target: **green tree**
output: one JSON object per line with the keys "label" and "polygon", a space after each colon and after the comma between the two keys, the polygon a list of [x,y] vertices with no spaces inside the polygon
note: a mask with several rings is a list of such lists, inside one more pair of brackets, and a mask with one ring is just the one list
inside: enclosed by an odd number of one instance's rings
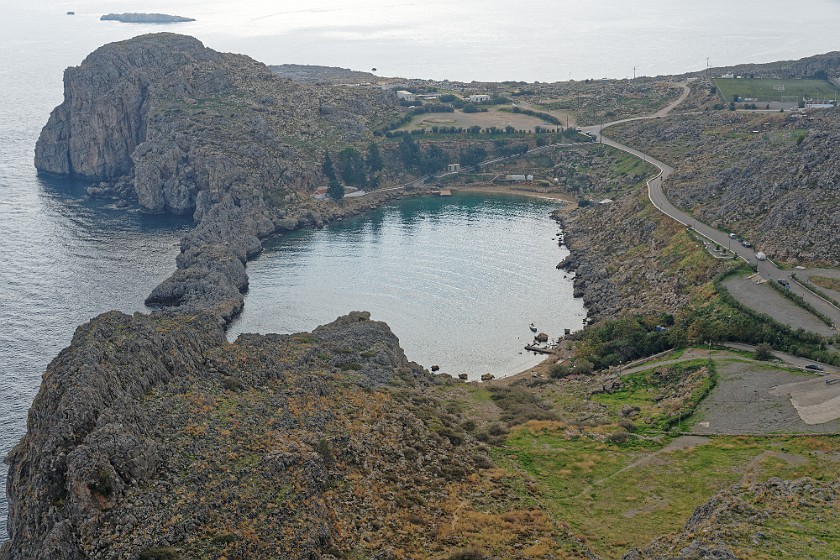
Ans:
{"label": "green tree", "polygon": [[409,135],[403,135],[399,148],[400,157],[405,167],[410,170],[415,170],[420,166],[422,158],[419,144]]}
{"label": "green tree", "polygon": [[329,179],[328,188],[328,195],[334,200],[338,201],[343,199],[345,194],[345,188],[338,180],[335,176],[334,176]]}
{"label": "green tree", "polygon": [[379,150],[378,146],[375,142],[371,142],[368,146],[368,151],[366,161],[367,169],[372,173],[380,172],[384,167],[384,163]]}
{"label": "green tree", "polygon": [[336,176],[332,160],[328,151],[325,151],[325,156],[324,160],[322,164],[322,170],[324,174],[328,180],[335,178]]}
{"label": "green tree", "polygon": [[343,180],[345,184],[362,187],[367,184],[367,176],[365,163],[360,153],[354,147],[348,147],[339,152],[339,169]]}
{"label": "green tree", "polygon": [[423,156],[421,168],[424,173],[433,173],[445,169],[449,161],[449,155],[444,150],[437,146],[433,145],[428,150]]}
{"label": "green tree", "polygon": [[472,146],[461,151],[459,161],[462,166],[467,167],[476,165],[487,158],[487,152],[482,146]]}

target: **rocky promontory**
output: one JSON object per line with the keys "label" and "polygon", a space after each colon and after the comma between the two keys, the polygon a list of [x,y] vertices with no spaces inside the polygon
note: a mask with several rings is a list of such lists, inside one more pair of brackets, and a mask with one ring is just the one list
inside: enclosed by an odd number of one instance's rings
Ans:
{"label": "rocky promontory", "polygon": [[100,21],[116,21],[124,23],[143,23],[160,24],[179,23],[197,21],[193,18],[157,13],[112,13],[101,16]]}
{"label": "rocky promontory", "polygon": [[242,291],[247,287],[246,260],[261,249],[260,239],[273,233],[307,225],[322,225],[332,214],[350,212],[362,203],[314,208],[309,205],[311,191],[322,182],[321,163],[325,150],[371,139],[373,125],[397,110],[396,96],[379,90],[298,84],[274,75],[266,66],[247,57],[212,51],[192,37],[161,33],[102,46],[86,58],[79,67],[66,69],[64,102],[54,110],[36,145],[35,166],[41,172],[81,178],[96,182],[89,190],[92,195],[116,197],[136,204],[145,212],[193,215],[197,228],[183,239],[177,272],[150,295],[148,303],[194,309],[211,309],[229,319],[242,308]]}
{"label": "rocky promontory", "polygon": [[[408,360],[386,324],[369,320],[368,313],[352,313],[312,332],[289,335],[243,335],[233,344],[227,343],[219,321],[206,314],[127,315],[111,311],[78,328],[71,345],[50,364],[29,415],[27,434],[9,455],[10,539],[0,551],[1,560],[113,558],[340,558],[351,553],[365,557],[396,558],[421,550],[453,554],[468,544],[468,536],[447,533],[450,522],[483,506],[467,504],[485,484],[471,477],[492,465],[484,447],[463,430],[460,415],[424,388],[453,382],[447,377],[433,376]],[[511,558],[516,555],[512,542],[507,545]],[[493,507],[506,511],[503,499]]]}

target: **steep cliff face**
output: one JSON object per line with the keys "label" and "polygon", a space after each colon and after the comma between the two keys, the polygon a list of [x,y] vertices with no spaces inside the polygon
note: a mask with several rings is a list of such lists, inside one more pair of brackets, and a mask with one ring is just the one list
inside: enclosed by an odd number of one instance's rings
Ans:
{"label": "steep cliff face", "polygon": [[[75,176],[105,183],[93,190],[100,195],[122,179],[132,184],[131,194],[145,211],[190,214],[195,210],[197,193],[206,191],[214,202],[233,189],[248,189],[276,195],[291,188],[309,185],[315,178],[324,148],[371,137],[370,122],[385,118],[398,107],[392,97],[373,89],[299,85],[274,75],[266,66],[245,56],[219,53],[207,48],[194,38],[161,32],[107,45],[91,53],[80,66],[65,72],[65,100],[53,112],[36,145],[35,165],[39,171]],[[125,195],[125,188],[114,191]]]}
{"label": "steep cliff face", "polygon": [[260,239],[278,230],[323,222],[319,214],[300,209],[319,178],[324,149],[338,150],[349,143],[371,139],[374,125],[399,110],[395,97],[376,89],[302,85],[277,76],[264,65],[245,56],[217,53],[190,37],[161,33],[106,45],[89,55],[79,67],[66,70],[64,102],[54,110],[37,143],[35,163],[40,171],[86,178],[100,182],[88,189],[92,195],[131,199],[145,211],[194,215],[197,229],[183,239],[177,272],[150,295],[147,303],[179,307],[185,310],[211,309],[228,320],[242,309],[242,291],[248,286],[244,262],[261,248]]}
{"label": "steep cliff face", "polygon": [[[435,377],[408,361],[386,324],[372,321],[367,313],[352,313],[312,332],[293,335],[244,335],[234,344],[227,343],[217,320],[205,315],[126,315],[111,311],[78,328],[72,343],[50,365],[31,410],[27,434],[9,455],[10,540],[0,552],[2,560],[165,557],[308,558],[354,553],[366,558],[390,549],[399,557],[420,550],[449,555],[465,546],[469,537],[446,532],[458,516],[478,514],[469,496],[507,489],[504,482],[483,481],[470,475],[493,464],[480,445],[459,427],[462,419],[425,387],[452,382]],[[505,544],[506,557],[516,556],[513,542]],[[496,501],[494,509],[506,512],[504,499]]]}
{"label": "steep cliff face", "polygon": [[29,414],[26,437],[9,453],[9,529],[12,537],[5,558],[84,558],[78,538],[80,526],[98,511],[111,507],[129,486],[152,476],[163,462],[164,450],[144,428],[147,420],[137,414],[136,401],[153,388],[202,365],[204,352],[225,342],[219,321],[205,314],[177,319],[152,318],[138,314],[133,317],[112,311],[78,328],[71,344],[50,365]]}
{"label": "steep cliff face", "polygon": [[222,55],[204,47],[198,40],[184,36],[168,35],[164,36],[148,36],[103,46],[87,57],[79,67],[67,68],[64,77],[65,100],[53,112],[36,145],[35,164],[39,171],[79,177],[97,181],[114,180],[130,172],[133,166],[132,151],[146,139],[148,116],[153,96],[172,92],[180,86],[184,93],[203,95],[220,93],[231,86],[224,76],[219,75],[213,80],[190,84],[176,78],[186,67],[196,70],[218,64]]}

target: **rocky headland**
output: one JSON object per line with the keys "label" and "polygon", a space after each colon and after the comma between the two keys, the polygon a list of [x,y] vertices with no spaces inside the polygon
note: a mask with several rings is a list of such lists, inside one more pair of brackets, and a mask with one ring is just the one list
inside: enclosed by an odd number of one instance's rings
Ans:
{"label": "rocky headland", "polygon": [[247,280],[245,261],[261,250],[261,239],[273,233],[325,222],[391,198],[392,194],[368,197],[364,202],[314,206],[309,195],[323,180],[320,167],[324,149],[370,139],[374,128],[398,107],[395,96],[373,89],[309,86],[278,77],[264,65],[241,55],[222,54],[207,48],[191,37],[169,34],[153,34],[107,45],[88,56],[81,65],[65,71],[65,100],[53,112],[36,145],[35,166],[40,172],[83,178],[96,183],[89,189],[90,195],[114,197],[137,204],[143,211],[192,215],[197,225],[183,240],[176,273],[150,294],[148,303],[194,309],[212,309],[228,320],[241,310]]}
{"label": "rocky headland", "polygon": [[[54,111],[36,146],[36,165],[41,172],[86,178],[96,184],[88,192],[127,201],[146,211],[193,215],[195,227],[183,237],[176,272],[156,288],[147,301],[167,308],[148,315],[107,312],[77,329],[71,344],[49,366],[30,412],[26,435],[7,457],[10,539],[0,547],[0,560],[116,558],[434,558],[442,560],[618,557],[632,547],[626,558],[735,558],[776,552],[773,534],[794,544],[837,512],[837,482],[795,481],[732,485],[744,470],[766,480],[770,475],[836,477],[836,445],[817,437],[769,441],[710,438],[702,449],[664,447],[675,428],[714,385],[715,369],[709,353],[623,377],[612,368],[593,373],[586,359],[486,386],[459,383],[408,361],[388,327],[357,311],[305,334],[240,336],[233,344],[225,341],[225,323],[241,310],[248,279],[244,265],[270,234],[327,223],[405,194],[395,189],[337,203],[313,201],[311,192],[326,181],[321,165],[324,150],[365,145],[383,125],[406,113],[393,94],[378,89],[295,82],[246,57],[215,52],[189,37],[158,33],[104,46],[65,74],[65,101]],[[686,229],[658,213],[648,202],[643,187],[648,169],[617,154],[594,150],[573,157],[539,155],[535,158],[586,205],[556,215],[563,222],[578,294],[583,296],[607,341],[599,346],[587,331],[571,344],[614,365],[640,341],[662,343],[665,315],[688,315],[717,298],[710,280],[724,268]],[[749,323],[713,301],[699,321],[670,317],[669,330],[696,342],[724,321],[736,332]],[[397,142],[384,149],[384,178],[393,184],[417,177],[397,165]],[[653,104],[673,90],[666,82],[633,84]],[[584,88],[612,112],[599,84],[586,82]],[[819,551],[831,549],[834,529],[820,533]],[[774,527],[790,507],[798,526]],[[452,138],[439,144],[450,153],[469,145]]]}
{"label": "rocky headland", "polygon": [[157,13],[110,13],[100,17],[100,21],[116,21],[124,23],[144,23],[159,24],[180,23],[196,21],[194,18]]}
{"label": "rocky headland", "polygon": [[352,313],[311,332],[292,335],[245,335],[227,344],[221,324],[209,315],[127,315],[111,311],[78,328],[71,345],[51,363],[30,411],[27,436],[9,454],[10,539],[0,551],[2,560],[110,558],[341,558],[350,553],[367,558],[405,558],[420,551],[440,558],[470,546],[470,535],[454,533],[448,528],[459,518],[481,515],[483,500],[492,500],[494,514],[483,514],[484,523],[499,524],[507,516],[533,517],[537,521],[495,543],[504,557],[519,558],[524,543],[563,532],[540,511],[516,499],[506,480],[494,473],[487,449],[465,430],[467,419],[436,395],[435,389],[454,383],[448,376],[434,376],[407,360],[386,324],[372,321],[366,313]]}

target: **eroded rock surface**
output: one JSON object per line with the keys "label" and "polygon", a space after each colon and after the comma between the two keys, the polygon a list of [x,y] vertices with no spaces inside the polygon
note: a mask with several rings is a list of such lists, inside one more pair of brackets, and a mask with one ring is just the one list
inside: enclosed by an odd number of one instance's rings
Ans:
{"label": "eroded rock surface", "polygon": [[210,308],[228,320],[242,309],[242,292],[247,286],[246,259],[261,250],[261,239],[276,231],[325,222],[304,203],[320,176],[324,148],[336,150],[347,144],[372,138],[372,125],[396,110],[396,96],[375,89],[301,85],[275,75],[268,67],[245,56],[217,53],[191,37],[161,33],[105,45],[88,56],[80,66],[65,71],[65,100],[53,112],[36,145],[35,165],[40,172],[91,179],[90,195],[135,202],[143,211],[192,215],[198,224],[182,241],[177,271],[150,295],[147,303],[179,307],[188,312]]}
{"label": "eroded rock surface", "polygon": [[435,527],[444,527],[451,515],[446,502],[458,494],[461,480],[492,464],[479,444],[458,427],[458,422],[433,395],[419,393],[426,386],[452,381],[436,377],[408,361],[386,324],[370,321],[368,313],[352,313],[314,331],[295,335],[242,335],[235,344],[226,343],[219,321],[206,315],[127,315],[111,311],[78,328],[71,345],[51,363],[30,414],[27,434],[8,456],[11,540],[0,555],[3,560],[41,559],[128,558],[168,549],[181,557],[309,558],[360,550],[372,554],[388,547],[405,550],[424,545],[444,550],[463,546],[463,538],[437,538]]}

